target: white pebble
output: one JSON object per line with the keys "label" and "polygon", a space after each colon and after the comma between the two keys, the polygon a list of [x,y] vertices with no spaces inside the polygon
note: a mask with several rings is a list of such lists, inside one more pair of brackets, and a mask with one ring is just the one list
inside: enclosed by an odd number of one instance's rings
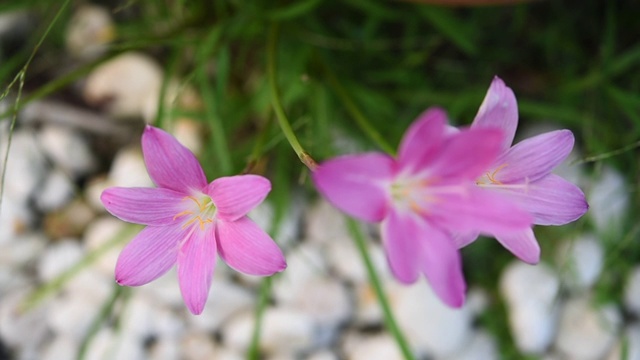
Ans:
{"label": "white pebble", "polygon": [[[268,308],[264,311],[261,335],[261,349],[268,353],[296,353],[309,348],[314,344],[314,338],[315,334],[312,320],[305,314],[290,309]],[[230,320],[223,333],[224,342],[231,348],[240,351],[245,351],[249,346],[255,324],[255,319],[254,312],[250,311],[239,315]]]}
{"label": "white pebble", "polygon": [[3,296],[0,303],[0,335],[3,343],[11,347],[21,348],[24,352],[27,349],[34,349],[41,344],[48,334],[46,323],[42,321],[48,313],[56,309],[51,307],[49,302],[45,301],[35,308],[24,311],[23,307],[27,297],[33,289],[23,288],[4,295]]}
{"label": "white pebble", "polygon": [[[32,132],[25,130],[15,130],[9,150],[9,155],[5,173],[3,202],[10,198],[16,206],[25,206],[30,198],[38,187],[46,174],[47,164],[44,155],[41,151],[41,145]],[[6,154],[8,141],[7,133],[0,131],[0,168],[4,163],[4,158]]]}
{"label": "white pebble", "polygon": [[636,267],[632,269],[626,282],[624,293],[624,304],[627,309],[628,310],[637,316],[640,315],[640,266],[636,266]]}
{"label": "white pebble", "polygon": [[16,236],[15,241],[9,244],[4,244],[0,245],[0,264],[5,265],[12,266],[17,269],[34,261],[41,255],[48,241],[45,235],[39,232],[32,232]]}
{"label": "white pebble", "polygon": [[213,359],[218,358],[219,352],[211,337],[202,333],[196,332],[188,333],[183,336],[180,343],[180,352],[181,356],[178,358],[190,360]]}
{"label": "white pebble", "polygon": [[596,308],[584,297],[567,301],[562,312],[556,345],[557,349],[568,357],[573,359],[594,360],[603,358],[613,346],[618,334],[622,319],[618,309],[612,305],[608,305]]}
{"label": "white pebble", "polygon": [[56,310],[48,312],[46,320],[51,330],[60,335],[68,336],[80,342],[86,334],[99,312],[105,299],[92,294],[78,293],[74,292],[60,296],[52,301],[52,307]]}
{"label": "white pebble", "polygon": [[64,335],[55,337],[52,342],[47,345],[43,351],[42,357],[39,359],[44,360],[74,360],[76,359],[79,343],[76,339]]}
{"label": "white pebble", "polygon": [[307,360],[339,360],[338,356],[336,354],[329,350],[320,350],[309,355],[306,359]]}
{"label": "white pebble", "polygon": [[66,205],[73,195],[75,190],[75,186],[69,178],[68,175],[58,168],[55,168],[47,175],[42,186],[35,197],[35,201],[36,205],[41,211],[46,212],[54,211],[59,209]]}
{"label": "white pebble", "polygon": [[20,202],[11,198],[7,192],[5,192],[0,205],[0,244],[13,244],[16,238],[18,237],[26,231],[34,221],[34,215],[25,202]]}
{"label": "white pebble", "polygon": [[610,233],[618,235],[626,218],[630,195],[629,191],[624,178],[619,172],[609,167],[604,167],[596,181],[589,190],[587,198],[590,206],[588,213],[594,223],[599,234],[608,234]]}
{"label": "white pebble", "polygon": [[255,301],[255,296],[245,289],[235,284],[225,280],[214,277],[211,288],[209,297],[203,312],[198,316],[188,316],[187,320],[191,328],[202,331],[211,332],[217,331],[221,324],[222,324],[234,315],[244,311],[249,311],[253,309]]}
{"label": "white pebble", "polygon": [[71,129],[65,127],[53,125],[46,125],[40,132],[38,138],[40,145],[55,164],[59,166],[63,171],[73,178],[85,176],[96,169],[97,161],[86,139],[77,132]]}
{"label": "white pebble", "polygon": [[400,360],[404,359],[397,344],[389,334],[384,334],[368,336],[357,334],[349,334],[344,341],[344,352],[349,360]]}
{"label": "white pebble", "polygon": [[79,243],[72,239],[65,239],[49,247],[44,253],[38,265],[38,276],[44,281],[48,281],[53,279],[68,269],[80,260],[84,255],[84,251]]}
{"label": "white pebble", "polygon": [[392,310],[400,327],[404,332],[409,341],[414,347],[422,352],[426,352],[436,357],[444,357],[453,355],[470,341],[472,314],[468,307],[464,306],[459,309],[454,309],[447,306],[439,299],[425,280],[422,279],[413,285],[399,287],[393,291],[391,301]]}
{"label": "white pebble", "polygon": [[492,335],[483,330],[479,330],[474,333],[468,345],[464,347],[461,351],[454,356],[447,360],[484,360],[501,359],[496,341]]}
{"label": "white pebble", "polygon": [[128,236],[120,238],[128,225],[122,221],[109,215],[95,218],[87,227],[84,233],[84,237],[83,241],[87,251],[95,251],[109,245],[115,241],[119,241],[121,245],[114,245],[108,250],[103,252],[95,262],[95,267],[106,276],[113,278],[115,267],[119,253],[123,247],[136,233],[131,231]]}
{"label": "white pebble", "polygon": [[158,101],[163,79],[162,69],[154,59],[145,54],[137,52],[126,52],[106,62],[94,69],[87,78],[83,96],[88,103],[98,105],[106,105],[107,110],[110,115],[121,118],[139,118],[143,116],[147,108],[153,108],[157,109]]}
{"label": "white pebble", "polygon": [[558,258],[559,267],[562,269],[561,274],[565,283],[569,285],[570,288],[578,290],[585,290],[592,286],[597,280],[602,270],[604,258],[604,251],[597,238],[588,235],[573,241],[566,241],[561,247]]}
{"label": "white pebble", "polygon": [[87,4],[81,4],[75,11],[68,24],[66,34],[66,46],[70,54],[79,58],[86,58],[91,59],[104,53],[108,49],[108,44],[115,38],[115,27],[111,18],[110,11],[106,8],[97,5]]}
{"label": "white pebble", "polygon": [[180,358],[180,344],[177,338],[173,337],[158,337],[149,350],[148,360],[172,360]]}
{"label": "white pebble", "polygon": [[332,241],[335,239],[348,239],[350,236],[345,224],[345,216],[326,201],[320,200],[310,208],[306,217],[306,237],[312,241],[325,242]]}
{"label": "white pebble", "polygon": [[100,175],[92,178],[88,181],[85,187],[84,194],[84,198],[88,205],[94,210],[100,213],[107,212],[103,204],[100,199],[102,192],[112,185],[109,180],[105,175]]}
{"label": "white pebble", "polygon": [[113,161],[109,174],[109,180],[112,186],[129,187],[155,187],[147,172],[141,149],[139,146],[122,148],[116,155]]}
{"label": "white pebble", "polygon": [[499,286],[508,306],[509,323],[516,345],[520,351],[526,354],[542,354],[549,346],[553,340],[557,326],[557,297],[559,289],[559,281],[553,270],[543,263],[533,266],[514,260],[504,271],[501,277]]}

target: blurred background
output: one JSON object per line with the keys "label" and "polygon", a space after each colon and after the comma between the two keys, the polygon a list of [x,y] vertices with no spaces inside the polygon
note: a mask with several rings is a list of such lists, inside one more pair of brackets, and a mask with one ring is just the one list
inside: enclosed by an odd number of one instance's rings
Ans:
{"label": "blurred background", "polygon": [[[398,326],[416,359],[640,359],[640,257],[638,211],[640,124],[640,4],[636,1],[493,1],[489,0],[391,1],[357,0],[246,1],[168,0],[149,1],[5,0],[0,3],[0,159],[2,182],[0,217],[0,359],[239,359],[386,360],[405,359],[385,323],[373,286],[345,218],[319,197],[309,180],[309,172],[293,152],[279,128],[271,104],[274,88],[268,79],[267,54],[275,55],[274,80],[284,109],[301,144],[317,162],[339,154],[380,149],[381,141],[394,149],[409,124],[429,106],[445,107],[453,124],[468,125],[472,121],[494,76],[500,76],[518,97],[520,125],[516,140],[553,129],[570,128],[576,137],[575,151],[557,172],[583,188],[591,209],[581,220],[563,227],[535,227],[542,250],[542,263],[532,267],[517,260],[492,239],[480,239],[462,250],[469,291],[466,305],[457,311],[443,306],[423,279],[413,286],[402,286],[391,278],[380,245],[378,227],[361,223],[366,245]],[[236,274],[219,260],[207,306],[202,316],[192,316],[181,301],[175,271],[141,288],[123,288],[116,285],[112,273],[119,250],[141,229],[108,215],[98,199],[102,190],[110,186],[153,186],[142,161],[140,138],[145,122],[168,130],[199,156],[209,179],[246,172],[265,175],[274,186],[266,202],[250,214],[284,249],[289,268],[270,280]],[[277,42],[268,44],[268,32],[279,27]]]}

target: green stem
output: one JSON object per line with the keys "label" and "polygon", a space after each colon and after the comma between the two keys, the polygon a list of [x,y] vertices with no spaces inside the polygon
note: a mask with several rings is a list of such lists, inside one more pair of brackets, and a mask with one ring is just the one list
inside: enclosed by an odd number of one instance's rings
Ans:
{"label": "green stem", "polygon": [[383,312],[384,320],[386,326],[388,330],[394,338],[403,355],[406,360],[416,360],[409,345],[397,324],[395,320],[380,280],[375,269],[366,247],[366,241],[364,236],[356,221],[347,217],[346,221],[348,228],[362,258],[368,274],[370,281],[373,285],[373,287]]}
{"label": "green stem", "polygon": [[384,151],[389,154],[395,155],[395,149],[387,143],[383,136],[379,133],[358,107],[333,72],[323,60],[322,64],[329,82],[344,105],[347,110],[356,122],[356,123],[365,134]]}
{"label": "green stem", "polygon": [[278,23],[273,23],[270,28],[268,36],[267,49],[267,71],[269,85],[271,96],[271,102],[277,117],[279,125],[288,142],[296,153],[302,163],[306,165],[309,169],[314,170],[317,166],[315,162],[308,153],[304,150],[293,131],[282,105],[281,98],[277,84],[276,48],[278,39],[279,29]]}
{"label": "green stem", "polygon": [[263,278],[260,289],[258,301],[255,312],[255,325],[248,351],[247,352],[247,360],[256,360],[260,359],[260,351],[259,347],[263,320],[263,314],[268,304],[271,291],[271,277]]}

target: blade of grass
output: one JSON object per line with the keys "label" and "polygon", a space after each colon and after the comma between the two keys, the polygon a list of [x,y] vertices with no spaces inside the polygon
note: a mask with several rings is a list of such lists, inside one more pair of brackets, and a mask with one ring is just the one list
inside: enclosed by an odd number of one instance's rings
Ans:
{"label": "blade of grass", "polygon": [[347,226],[362,258],[368,274],[370,282],[372,284],[382,310],[386,327],[394,338],[405,360],[414,360],[415,358],[408,343],[396,322],[391,309],[380,280],[366,247],[366,241],[364,235],[357,222],[349,218],[346,218]]}

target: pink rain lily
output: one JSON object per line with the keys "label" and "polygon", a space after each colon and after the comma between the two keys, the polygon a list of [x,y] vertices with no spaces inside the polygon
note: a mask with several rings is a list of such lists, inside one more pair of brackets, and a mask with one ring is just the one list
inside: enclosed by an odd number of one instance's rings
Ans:
{"label": "pink rain lily", "polygon": [[476,186],[475,182],[497,158],[503,141],[502,131],[494,129],[465,129],[454,133],[446,127],[446,115],[441,109],[431,109],[424,113],[409,129],[402,140],[397,158],[376,152],[338,157],[321,163],[312,177],[319,191],[335,206],[351,216],[370,222],[382,222],[382,239],[389,265],[395,277],[402,283],[414,283],[422,272],[438,295],[448,306],[459,307],[464,303],[465,286],[459,252],[451,235],[455,232],[506,233],[526,231],[530,227],[533,219],[530,215],[499,194],[486,191]]}
{"label": "pink rain lily", "polygon": [[[511,147],[518,123],[518,109],[514,93],[500,78],[495,77],[476,116],[471,129],[498,129],[503,131],[504,136],[500,142],[500,155],[477,180],[478,187],[506,196],[513,202],[533,216],[535,225],[562,225],[576,220],[586,213],[588,206],[583,192],[575,185],[552,173],[553,169],[566,159],[574,146],[574,137],[570,130],[551,131],[529,138]],[[540,256],[540,249],[532,230],[529,228],[520,232],[504,233],[497,231],[492,234],[502,245],[522,260],[529,263],[538,263]],[[478,232],[466,234],[457,238],[457,244],[461,247],[473,241],[478,236]]]}
{"label": "pink rain lily", "polygon": [[285,270],[286,264],[282,253],[271,237],[246,216],[249,211],[262,202],[272,187],[268,179],[255,175],[244,175],[219,178],[208,184],[203,170],[194,154],[163,130],[147,125],[142,137],[142,147],[145,165],[157,188],[109,188],[102,193],[101,199],[108,212],[125,221],[147,225],[123,250],[117,261],[115,272],[116,281],[121,285],[138,286],[146,284],[163,275],[176,264],[180,289],[187,308],[194,314],[200,314],[204,308],[211,284],[217,253],[232,268],[245,274],[267,276]]}

